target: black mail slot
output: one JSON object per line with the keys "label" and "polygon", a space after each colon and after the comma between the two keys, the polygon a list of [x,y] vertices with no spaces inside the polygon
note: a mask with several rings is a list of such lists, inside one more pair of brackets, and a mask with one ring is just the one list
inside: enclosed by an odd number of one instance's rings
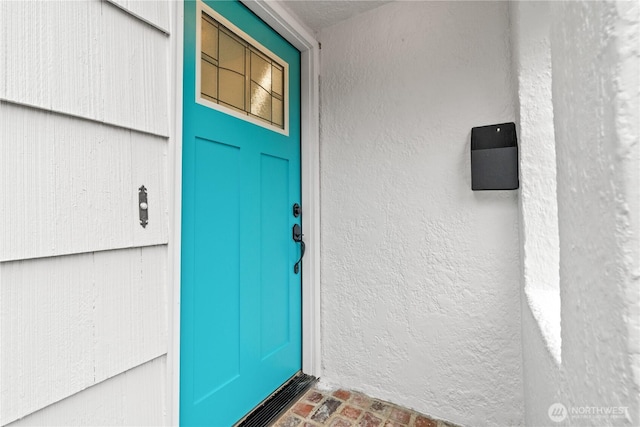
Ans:
{"label": "black mail slot", "polygon": [[471,137],[471,174],[472,190],[513,190],[519,188],[518,167],[518,150],[515,123],[499,124],[472,128]]}

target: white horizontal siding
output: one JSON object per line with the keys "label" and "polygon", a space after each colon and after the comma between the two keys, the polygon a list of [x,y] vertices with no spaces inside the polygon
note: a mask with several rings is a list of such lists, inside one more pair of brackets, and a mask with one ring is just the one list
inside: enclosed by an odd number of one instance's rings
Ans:
{"label": "white horizontal siding", "polygon": [[[94,1],[0,2],[0,46],[2,46],[0,70],[0,98],[13,102],[105,122],[163,136],[168,136],[168,115],[169,79],[168,75],[169,37],[110,3]],[[150,9],[149,5],[140,7],[145,10]]]}
{"label": "white horizontal siding", "polygon": [[116,5],[129,13],[150,24],[167,34],[170,32],[169,25],[169,0],[107,0]]}
{"label": "white horizontal siding", "polygon": [[[25,416],[16,425],[156,425],[165,423],[167,320],[168,165],[170,96],[173,92],[169,64],[172,42],[168,35],[172,2],[158,1],[105,0],[0,2],[0,284],[0,426]],[[149,224],[145,229],[139,225],[137,192],[141,184],[149,189]]]}
{"label": "white horizontal siding", "polygon": [[117,425],[146,426],[167,425],[165,402],[166,390],[165,384],[166,374],[166,357],[165,355],[87,389],[66,399],[45,408],[9,425],[9,427],[50,426],[113,426]]}
{"label": "white horizontal siding", "polygon": [[[166,282],[167,246],[159,246],[12,262],[0,264],[0,401],[0,425],[22,417],[78,392],[86,388],[166,353],[167,349],[167,295]],[[139,385],[147,391],[148,385]]]}
{"label": "white horizontal siding", "polygon": [[[40,257],[166,243],[168,238],[167,223],[167,139],[84,120],[0,102],[0,178],[3,188],[0,198],[0,261]],[[149,204],[149,225],[144,229],[139,225],[138,188],[144,184],[148,190]]]}

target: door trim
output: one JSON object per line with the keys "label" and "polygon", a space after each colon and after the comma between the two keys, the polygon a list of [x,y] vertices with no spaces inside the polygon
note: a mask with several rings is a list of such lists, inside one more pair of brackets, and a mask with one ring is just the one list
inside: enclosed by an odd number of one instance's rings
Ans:
{"label": "door trim", "polygon": [[[320,301],[320,234],[319,169],[319,47],[318,42],[309,30],[301,24],[281,5],[265,0],[242,0],[243,4],[268,24],[301,52],[301,184],[303,223],[307,251],[303,259],[302,280],[302,372],[317,377],[321,376]],[[168,76],[168,82],[172,87],[172,101],[170,105],[171,128],[168,155],[170,170],[170,183],[173,187],[170,196],[169,224],[171,232],[168,247],[168,276],[169,280],[168,303],[167,401],[168,421],[170,425],[179,425],[180,373],[180,294],[182,178],[182,129],[183,73],[184,7],[183,2],[171,2],[171,50],[172,76]]]}

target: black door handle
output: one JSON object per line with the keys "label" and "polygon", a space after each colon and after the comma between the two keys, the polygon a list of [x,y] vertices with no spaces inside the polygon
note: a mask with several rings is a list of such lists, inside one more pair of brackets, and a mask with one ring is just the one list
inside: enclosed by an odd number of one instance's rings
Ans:
{"label": "black door handle", "polygon": [[302,238],[303,236],[301,226],[298,224],[294,224],[292,231],[292,237],[294,241],[301,244],[301,255],[298,261],[294,265],[294,274],[298,274],[300,270],[300,266],[305,252],[305,243]]}

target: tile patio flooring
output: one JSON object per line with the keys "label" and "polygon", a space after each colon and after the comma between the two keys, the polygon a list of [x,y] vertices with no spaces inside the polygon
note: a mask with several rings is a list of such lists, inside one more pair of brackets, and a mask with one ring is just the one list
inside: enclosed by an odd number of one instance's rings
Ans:
{"label": "tile patio flooring", "polygon": [[363,394],[344,390],[330,391],[323,391],[314,387],[308,391],[285,413],[273,425],[277,427],[315,427],[319,426],[342,427],[457,427],[452,424],[430,418],[414,411],[400,407],[391,403],[371,398]]}

